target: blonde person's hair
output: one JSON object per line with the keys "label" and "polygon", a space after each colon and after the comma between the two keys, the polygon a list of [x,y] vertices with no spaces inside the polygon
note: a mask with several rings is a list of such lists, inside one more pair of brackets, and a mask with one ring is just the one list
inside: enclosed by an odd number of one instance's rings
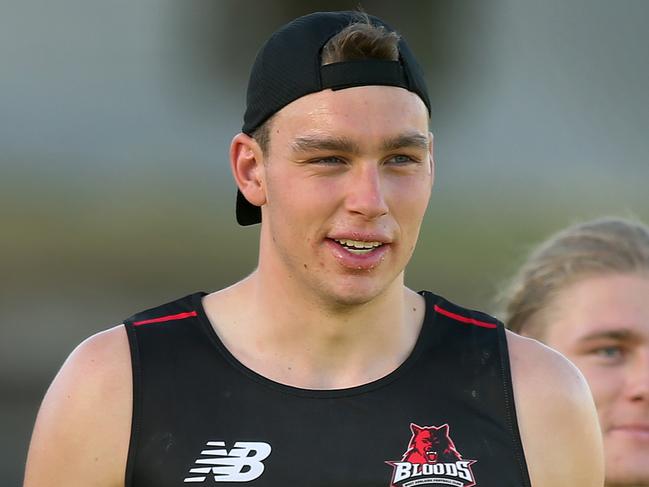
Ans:
{"label": "blonde person's hair", "polygon": [[509,285],[499,298],[503,312],[502,316],[508,328],[515,332],[537,338],[542,338],[546,322],[544,318],[554,297],[571,284],[589,277],[614,274],[645,274],[649,276],[649,227],[638,221],[614,217],[606,217],[578,224],[562,230],[539,245],[529,256]]}

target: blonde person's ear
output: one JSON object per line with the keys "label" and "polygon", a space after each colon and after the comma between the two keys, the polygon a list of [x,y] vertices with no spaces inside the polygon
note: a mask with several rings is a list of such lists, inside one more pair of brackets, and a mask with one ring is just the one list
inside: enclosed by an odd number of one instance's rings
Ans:
{"label": "blonde person's ear", "polygon": [[230,148],[230,164],[234,179],[240,191],[247,200],[252,204],[257,206],[261,206],[266,203],[266,194],[264,180],[263,153],[257,142],[251,137],[243,133],[239,133],[233,138]]}

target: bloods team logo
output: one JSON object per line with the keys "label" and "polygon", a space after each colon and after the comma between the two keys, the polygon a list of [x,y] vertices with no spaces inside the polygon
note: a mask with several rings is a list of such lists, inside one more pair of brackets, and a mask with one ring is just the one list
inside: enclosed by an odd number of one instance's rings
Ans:
{"label": "bloods team logo", "polygon": [[394,469],[391,487],[412,487],[422,485],[439,486],[470,487],[476,485],[471,466],[476,460],[465,460],[457,450],[449,435],[449,424],[421,427],[411,422],[412,436],[407,450],[400,461],[386,461]]}

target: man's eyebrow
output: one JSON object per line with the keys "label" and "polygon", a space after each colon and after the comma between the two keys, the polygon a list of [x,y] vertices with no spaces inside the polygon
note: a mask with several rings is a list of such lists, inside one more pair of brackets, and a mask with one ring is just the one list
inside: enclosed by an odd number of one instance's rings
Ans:
{"label": "man's eyebrow", "polygon": [[[291,144],[291,149],[295,152],[328,151],[333,151],[357,154],[361,152],[359,145],[350,139],[345,137],[310,135],[296,137]],[[416,132],[414,133],[407,133],[384,139],[381,144],[382,151],[391,151],[409,147],[413,147],[428,151],[429,145],[429,136]]]}
{"label": "man's eyebrow", "polygon": [[409,147],[413,147],[425,150],[428,150],[429,146],[429,137],[421,133],[413,133],[404,134],[394,137],[385,139],[382,144],[383,150],[390,151]]}
{"label": "man's eyebrow", "polygon": [[291,142],[291,149],[295,152],[328,151],[333,151],[349,153],[360,153],[360,147],[350,139],[344,137],[326,136],[309,135],[298,137]]}
{"label": "man's eyebrow", "polygon": [[622,341],[630,341],[639,337],[636,333],[630,329],[622,328],[620,329],[616,329],[606,330],[595,332],[585,335],[578,340],[582,342],[587,342],[605,339],[615,340]]}

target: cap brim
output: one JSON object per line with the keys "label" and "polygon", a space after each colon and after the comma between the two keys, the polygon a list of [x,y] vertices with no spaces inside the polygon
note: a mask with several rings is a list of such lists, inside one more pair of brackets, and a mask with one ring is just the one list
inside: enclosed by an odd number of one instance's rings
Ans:
{"label": "cap brim", "polygon": [[261,222],[261,211],[260,207],[254,205],[247,201],[241,192],[237,189],[236,210],[236,218],[238,223],[243,226],[247,226],[259,223]]}

